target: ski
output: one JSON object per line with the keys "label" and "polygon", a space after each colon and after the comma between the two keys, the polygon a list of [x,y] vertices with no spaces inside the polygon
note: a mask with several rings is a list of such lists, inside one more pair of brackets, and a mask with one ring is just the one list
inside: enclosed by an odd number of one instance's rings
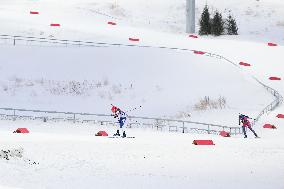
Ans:
{"label": "ski", "polygon": [[115,136],[111,136],[107,138],[123,138],[121,139],[126,138],[136,138],[134,137],[125,137]]}

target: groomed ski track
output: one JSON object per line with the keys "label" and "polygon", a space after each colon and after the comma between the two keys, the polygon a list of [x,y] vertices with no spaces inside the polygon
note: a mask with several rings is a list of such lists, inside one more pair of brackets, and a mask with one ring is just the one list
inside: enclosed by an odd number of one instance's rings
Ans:
{"label": "groomed ski track", "polygon": [[[238,69],[242,68],[236,63],[221,55],[215,53],[196,50],[185,48],[174,47],[160,46],[138,45],[134,44],[110,43],[101,42],[83,41],[79,41],[56,39],[42,38],[22,36],[0,35],[0,39],[5,41],[6,45],[10,44],[15,46],[19,43],[22,45],[45,46],[42,44],[47,44],[51,46],[55,46],[74,47],[74,46],[81,47],[86,47],[105,48],[114,46],[117,47],[147,48],[166,49],[176,51],[183,51],[196,54],[196,56],[208,56],[208,57],[222,60],[222,62],[230,64]],[[272,111],[276,108],[283,102],[283,98],[281,94],[277,91],[269,86],[268,86],[252,75],[250,75],[251,77],[271,94],[276,98],[262,110],[258,111],[260,112],[256,117],[253,123],[253,125],[266,113],[268,113]],[[219,124],[194,122],[190,122],[192,123],[199,124],[216,126],[232,128],[232,127]],[[167,121],[167,119],[154,118],[144,117],[138,117],[134,116],[131,118],[145,119],[162,120]],[[71,114],[79,114],[86,115],[89,113],[81,113],[65,112]],[[28,110],[26,111],[49,112],[42,110]],[[0,108],[6,110],[13,110],[13,108]],[[92,115],[104,116],[108,116],[110,115],[96,114]],[[180,120],[169,120],[171,121],[175,121],[179,122]],[[208,128],[208,133],[210,133],[209,130]],[[241,132],[237,133],[240,134]]]}

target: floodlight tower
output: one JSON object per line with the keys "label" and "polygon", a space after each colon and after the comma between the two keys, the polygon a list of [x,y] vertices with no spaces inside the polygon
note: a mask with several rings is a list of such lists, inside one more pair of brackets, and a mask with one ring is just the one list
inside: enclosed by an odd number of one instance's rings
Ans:
{"label": "floodlight tower", "polygon": [[186,33],[195,33],[195,0],[186,0]]}

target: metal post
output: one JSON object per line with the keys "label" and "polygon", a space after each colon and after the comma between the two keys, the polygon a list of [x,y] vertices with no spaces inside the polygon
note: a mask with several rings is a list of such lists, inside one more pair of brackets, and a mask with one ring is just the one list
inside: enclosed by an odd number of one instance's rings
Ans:
{"label": "metal post", "polygon": [[75,123],[75,115],[77,114],[74,114],[73,117],[73,123]]}
{"label": "metal post", "polygon": [[158,127],[159,125],[158,120],[156,120],[156,125],[158,131]]}
{"label": "metal post", "polygon": [[184,122],[182,122],[183,124],[183,129],[182,133],[186,132],[183,130],[185,130],[184,126]]}
{"label": "metal post", "polygon": [[208,125],[208,134],[210,134],[210,125]]}
{"label": "metal post", "polygon": [[195,33],[195,0],[186,0],[186,33]]}
{"label": "metal post", "polygon": [[16,43],[16,37],[14,36],[13,44],[15,47]]}
{"label": "metal post", "polygon": [[13,121],[17,120],[16,119],[16,115],[15,111],[17,110],[13,110]]}

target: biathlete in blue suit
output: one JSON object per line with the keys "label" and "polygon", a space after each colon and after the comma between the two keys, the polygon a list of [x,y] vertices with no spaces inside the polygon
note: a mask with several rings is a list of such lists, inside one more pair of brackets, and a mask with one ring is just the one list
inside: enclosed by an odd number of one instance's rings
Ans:
{"label": "biathlete in blue suit", "polygon": [[113,113],[114,118],[118,118],[119,128],[115,134],[113,135],[116,136],[120,136],[120,132],[118,131],[122,130],[122,137],[126,137],[126,134],[123,128],[127,119],[126,115],[127,114],[118,108],[114,106],[113,105],[112,109],[111,109],[114,114]]}

